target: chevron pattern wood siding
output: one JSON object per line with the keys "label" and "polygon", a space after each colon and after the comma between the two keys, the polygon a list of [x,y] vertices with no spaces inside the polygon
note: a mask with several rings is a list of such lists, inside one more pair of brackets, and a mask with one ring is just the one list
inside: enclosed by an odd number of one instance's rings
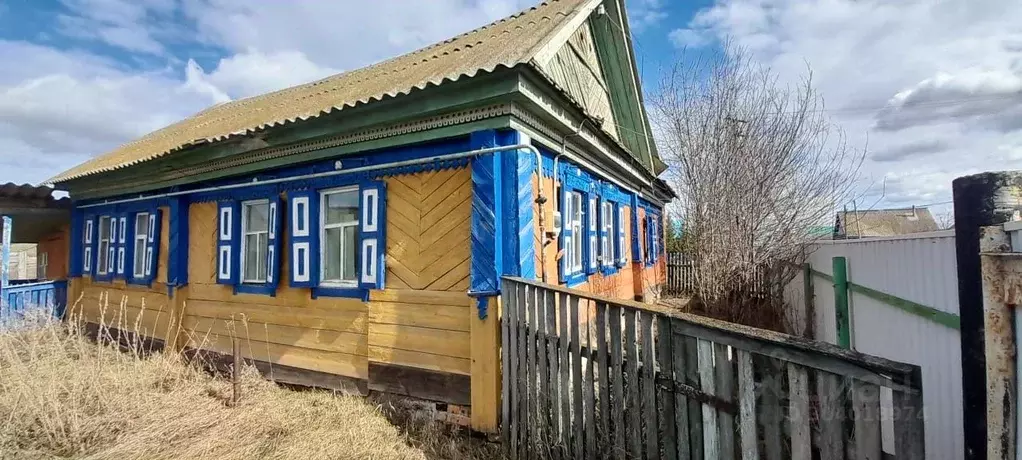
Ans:
{"label": "chevron pattern wood siding", "polygon": [[387,187],[387,273],[386,284],[388,289],[405,289],[467,292],[469,285],[469,269],[471,261],[470,238],[472,187],[470,169],[463,168],[386,177]]}

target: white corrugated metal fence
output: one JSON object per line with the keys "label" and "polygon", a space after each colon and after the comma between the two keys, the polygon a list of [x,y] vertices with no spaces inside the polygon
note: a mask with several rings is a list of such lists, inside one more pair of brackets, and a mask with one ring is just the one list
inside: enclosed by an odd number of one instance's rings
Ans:
{"label": "white corrugated metal fence", "polygon": [[[816,339],[838,344],[834,283],[825,275],[832,275],[833,257],[844,257],[847,262],[848,281],[856,286],[848,291],[851,347],[861,352],[921,366],[924,395],[927,458],[936,459],[963,459],[962,387],[960,333],[954,325],[958,311],[957,275],[954,231],[945,231],[889,238],[825,241],[820,243],[809,259],[812,269],[822,274],[813,275],[814,313],[813,317]],[[860,286],[947,313],[942,322],[911,313],[886,301],[877,300],[877,295],[866,295]],[[786,300],[804,317],[804,277],[796,277],[785,291]],[[883,443],[887,452],[893,453],[893,432],[885,428]],[[891,417],[889,394],[884,415]]]}

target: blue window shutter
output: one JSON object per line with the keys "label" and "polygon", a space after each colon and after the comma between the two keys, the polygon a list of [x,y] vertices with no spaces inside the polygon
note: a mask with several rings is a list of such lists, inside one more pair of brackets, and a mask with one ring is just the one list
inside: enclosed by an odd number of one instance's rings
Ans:
{"label": "blue window shutter", "polygon": [[570,271],[570,258],[569,249],[572,245],[573,238],[574,238],[571,226],[571,196],[568,190],[564,188],[563,196],[561,200],[561,222],[562,232],[560,240],[561,242],[560,277],[560,281],[566,284]]}
{"label": "blue window shutter", "polygon": [[124,256],[125,260],[124,267],[124,275],[125,279],[135,280],[134,273],[134,252],[135,230],[137,213],[129,213],[125,215],[126,223],[126,227],[124,231],[124,235],[126,243],[123,245],[124,249]]}
{"label": "blue window shutter", "polygon": [[217,274],[216,279],[218,284],[235,285],[238,279],[238,261],[240,256],[238,252],[240,245],[240,210],[237,202],[218,202],[217,251]]}
{"label": "blue window shutter", "polygon": [[154,208],[149,211],[149,217],[148,234],[146,238],[146,246],[144,260],[144,278],[145,282],[150,283],[155,279],[158,269],[161,223],[162,223],[161,212],[158,208]]}
{"label": "blue window shutter", "polygon": [[94,259],[95,225],[95,217],[89,217],[84,220],[83,239],[83,247],[82,270],[83,274],[87,274],[91,275],[93,271],[92,268]]}
{"label": "blue window shutter", "polygon": [[117,257],[115,261],[116,272],[116,276],[124,278],[125,273],[127,230],[127,219],[126,215],[120,215],[122,216],[112,218],[117,222],[118,231],[117,229],[116,251]]}
{"label": "blue window shutter", "polygon": [[617,203],[615,210],[615,221],[614,226],[617,230],[616,260],[616,264],[619,268],[625,266],[627,262],[626,249],[626,242],[624,228],[624,207]]}
{"label": "blue window shutter", "polygon": [[272,289],[271,295],[275,295],[276,288],[279,282],[280,262],[280,255],[281,226],[283,206],[279,197],[271,197],[269,201],[269,225],[267,243],[267,279],[266,283],[267,287]]}
{"label": "blue window shutter", "polygon": [[307,288],[317,286],[319,279],[319,256],[318,247],[319,225],[319,194],[313,190],[288,191],[288,200],[290,247],[289,258],[290,262],[289,273],[291,287]]}
{"label": "blue window shutter", "polygon": [[116,257],[118,220],[116,216],[111,215],[108,220],[109,232],[109,242],[107,247],[106,272],[104,279],[109,280],[113,278],[116,266],[115,267]]}
{"label": "blue window shutter", "polygon": [[590,194],[588,198],[588,205],[586,214],[587,226],[587,231],[586,231],[588,243],[586,270],[586,274],[592,274],[596,272],[598,264],[597,217],[598,213],[595,196]]}
{"label": "blue window shutter", "polygon": [[383,289],[385,274],[385,248],[386,242],[384,233],[386,224],[385,216],[386,202],[386,191],[384,182],[374,181],[363,184],[360,189],[361,203],[360,234],[360,247],[356,254],[360,258],[359,271],[360,287],[364,289]]}

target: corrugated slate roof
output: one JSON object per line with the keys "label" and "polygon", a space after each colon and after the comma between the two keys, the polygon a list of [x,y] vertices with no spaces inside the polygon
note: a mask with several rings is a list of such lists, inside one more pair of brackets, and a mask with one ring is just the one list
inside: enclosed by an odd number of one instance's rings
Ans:
{"label": "corrugated slate roof", "polygon": [[844,211],[838,213],[837,235],[851,238],[860,237],[871,237],[892,236],[925,232],[938,231],[939,227],[930,211],[926,207],[887,209],[856,211]]}
{"label": "corrugated slate roof", "polygon": [[53,188],[46,186],[35,186],[28,184],[18,184],[9,182],[0,186],[0,199],[7,199],[11,201],[37,199],[45,199],[51,197],[53,192]]}
{"label": "corrugated slate roof", "polygon": [[154,132],[66,171],[47,181],[53,183],[125,167],[160,157],[177,150],[315,117],[345,108],[403,94],[505,67],[510,68],[523,63],[529,63],[542,46],[591,0],[548,0],[533,8],[440,43],[360,69],[339,74],[317,81],[258,96],[213,106],[189,118]]}

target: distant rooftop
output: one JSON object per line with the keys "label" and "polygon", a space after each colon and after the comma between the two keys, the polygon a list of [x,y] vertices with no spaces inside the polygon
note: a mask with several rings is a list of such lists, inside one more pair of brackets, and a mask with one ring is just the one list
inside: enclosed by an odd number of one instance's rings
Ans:
{"label": "distant rooftop", "polygon": [[838,212],[834,232],[835,238],[856,238],[892,236],[935,231],[940,229],[928,208],[922,207],[879,209]]}

